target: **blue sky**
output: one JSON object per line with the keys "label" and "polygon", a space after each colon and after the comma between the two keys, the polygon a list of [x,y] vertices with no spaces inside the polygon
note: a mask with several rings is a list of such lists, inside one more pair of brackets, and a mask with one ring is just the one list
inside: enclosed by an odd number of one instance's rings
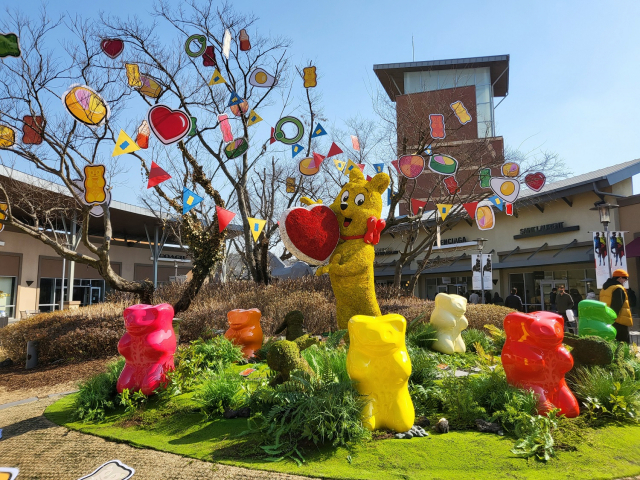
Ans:
{"label": "blue sky", "polygon": [[[636,21],[640,16],[640,2],[552,1],[525,2],[503,1],[369,1],[278,2],[246,0],[234,3],[239,11],[253,12],[260,19],[255,27],[263,33],[284,34],[291,38],[293,60],[300,65],[311,59],[317,65],[325,115],[337,123],[353,115],[374,118],[369,91],[379,85],[372,69],[373,64],[412,61],[412,36],[414,36],[416,61],[504,54],[511,55],[509,96],[496,111],[496,129],[507,145],[527,151],[539,149],[558,153],[572,171],[577,174],[640,157],[640,140],[635,122],[640,102],[638,48],[640,36]],[[147,1],[113,0],[101,3],[55,0],[47,6],[51,14],[66,11],[95,17],[101,8],[118,15],[137,14],[144,17],[152,3]],[[23,0],[18,4],[23,12],[36,11],[41,1]],[[135,197],[122,198],[116,193],[117,199],[137,204]]]}

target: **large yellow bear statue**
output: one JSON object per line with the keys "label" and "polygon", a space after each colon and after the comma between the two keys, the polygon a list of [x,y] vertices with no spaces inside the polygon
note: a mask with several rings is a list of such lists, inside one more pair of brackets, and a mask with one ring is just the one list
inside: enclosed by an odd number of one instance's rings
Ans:
{"label": "large yellow bear statue", "polygon": [[397,313],[376,317],[358,315],[351,318],[348,323],[350,341],[347,359],[347,370],[350,377],[356,383],[356,387],[360,394],[367,396],[367,402],[362,413],[363,425],[370,430],[381,429],[392,429],[399,433],[406,432],[412,428],[415,420],[415,412],[408,388],[408,382],[411,372],[411,364],[405,343],[406,319]]}
{"label": "large yellow bear statue", "polygon": [[437,330],[436,339],[431,348],[445,354],[464,353],[466,350],[466,346],[461,336],[461,331],[468,327],[468,321],[465,316],[467,301],[463,296],[452,294],[440,293],[435,296],[435,308],[430,317],[430,322]]}
{"label": "large yellow bear statue", "polygon": [[[375,254],[373,246],[379,242],[380,234],[386,223],[380,219],[382,208],[382,193],[385,192],[390,182],[389,175],[380,172],[368,182],[359,168],[353,168],[349,176],[349,182],[345,184],[330,207],[337,217],[340,228],[340,240],[330,259],[329,264],[317,269],[316,275],[329,274],[336,300],[337,314],[337,322],[339,329],[346,329],[350,318],[356,315],[380,316],[381,314],[375,295],[374,272],[373,266]],[[316,203],[305,197],[300,201],[307,206]]]}

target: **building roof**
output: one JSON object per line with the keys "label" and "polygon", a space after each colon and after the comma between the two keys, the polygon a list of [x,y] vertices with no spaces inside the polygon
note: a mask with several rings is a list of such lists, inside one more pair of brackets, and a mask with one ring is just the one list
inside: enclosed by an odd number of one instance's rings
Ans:
{"label": "building roof", "polygon": [[491,56],[428,61],[385,64],[378,64],[373,66],[374,72],[392,101],[395,101],[396,96],[405,94],[404,83],[404,72],[427,71],[468,68],[489,67],[495,97],[503,97],[508,95],[509,73],[509,55]]}

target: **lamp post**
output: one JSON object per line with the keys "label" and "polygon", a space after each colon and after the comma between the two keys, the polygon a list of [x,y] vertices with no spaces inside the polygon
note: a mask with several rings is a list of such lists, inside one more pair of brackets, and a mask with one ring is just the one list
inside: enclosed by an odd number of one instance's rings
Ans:
{"label": "lamp post", "polygon": [[[605,243],[607,250],[609,247],[609,233],[608,226],[611,220],[610,215],[610,210],[616,208],[620,207],[617,205],[611,204],[604,202],[606,203],[595,204],[597,205],[589,210],[598,210],[600,217],[600,221],[604,227],[605,233]],[[609,256],[607,256],[607,261],[609,277],[610,279],[612,275],[611,262]]]}
{"label": "lamp post", "polygon": [[477,246],[480,257],[481,265],[480,273],[481,281],[481,300],[482,304],[485,304],[484,285],[484,273],[482,265],[483,264],[482,260],[482,253],[484,245],[484,243],[488,240],[484,238],[478,238],[474,240],[477,242]]}

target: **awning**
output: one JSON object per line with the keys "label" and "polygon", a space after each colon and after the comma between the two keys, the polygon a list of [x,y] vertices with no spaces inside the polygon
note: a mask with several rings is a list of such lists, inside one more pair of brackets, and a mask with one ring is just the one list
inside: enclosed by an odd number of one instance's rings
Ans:
{"label": "awning", "polygon": [[626,245],[626,249],[625,247],[627,257],[640,257],[640,237],[638,237]]}

